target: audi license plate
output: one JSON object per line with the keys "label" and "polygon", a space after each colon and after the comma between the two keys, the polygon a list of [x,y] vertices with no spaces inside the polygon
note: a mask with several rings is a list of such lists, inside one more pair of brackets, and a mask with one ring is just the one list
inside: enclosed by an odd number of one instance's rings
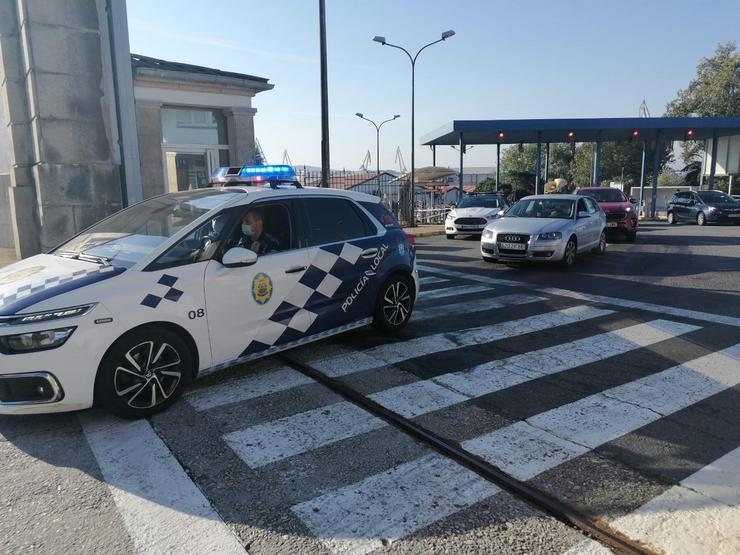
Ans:
{"label": "audi license plate", "polygon": [[511,250],[526,250],[526,244],[522,243],[501,242],[500,244],[499,242],[499,248],[501,248]]}
{"label": "audi license plate", "polygon": [[616,227],[619,225],[615,222],[607,222],[606,226],[609,227]]}

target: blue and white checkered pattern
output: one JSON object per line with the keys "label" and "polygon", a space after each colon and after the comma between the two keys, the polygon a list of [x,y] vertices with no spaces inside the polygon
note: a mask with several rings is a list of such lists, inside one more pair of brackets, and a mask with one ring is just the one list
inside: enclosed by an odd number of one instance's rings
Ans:
{"label": "blue and white checkered pattern", "polygon": [[164,273],[160,278],[157,283],[168,288],[163,295],[147,294],[140,304],[151,308],[156,309],[162,300],[164,299],[177,303],[184,293],[184,292],[174,287],[174,285],[178,280],[177,276],[172,276]]}
{"label": "blue and white checkered pattern", "polygon": [[99,268],[81,269],[66,275],[52,276],[36,283],[32,282],[25,284],[9,294],[0,294],[0,308],[4,307],[31,295],[86,277],[98,274],[103,274],[115,271],[115,268],[111,266],[107,266]]}
{"label": "blue and white checkered pattern", "polygon": [[320,305],[323,300],[332,298],[343,283],[343,276],[349,275],[364,249],[349,243],[339,243],[339,244],[316,248],[309,252],[310,264],[294,288],[259,329],[256,335],[243,352],[242,356],[264,351],[276,345],[295,341],[304,337],[320,315],[304,307]]}

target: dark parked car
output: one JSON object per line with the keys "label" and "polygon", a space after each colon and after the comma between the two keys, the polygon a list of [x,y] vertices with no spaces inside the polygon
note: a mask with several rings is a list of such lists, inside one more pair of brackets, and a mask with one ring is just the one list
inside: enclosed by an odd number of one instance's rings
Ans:
{"label": "dark parked car", "polygon": [[669,202],[667,211],[668,223],[674,224],[680,221],[694,222],[701,226],[710,223],[740,223],[740,202],[720,191],[685,191],[676,193]]}

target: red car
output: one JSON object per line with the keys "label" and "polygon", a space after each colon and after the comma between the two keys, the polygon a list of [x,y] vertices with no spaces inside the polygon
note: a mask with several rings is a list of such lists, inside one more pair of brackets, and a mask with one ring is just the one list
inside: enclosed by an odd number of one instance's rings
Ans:
{"label": "red car", "polygon": [[579,195],[589,196],[595,200],[606,215],[606,231],[610,234],[619,234],[625,236],[627,241],[634,242],[636,238],[638,225],[638,217],[637,210],[632,201],[625,196],[623,192],[618,189],[609,187],[591,187],[587,188],[580,188],[575,192]]}

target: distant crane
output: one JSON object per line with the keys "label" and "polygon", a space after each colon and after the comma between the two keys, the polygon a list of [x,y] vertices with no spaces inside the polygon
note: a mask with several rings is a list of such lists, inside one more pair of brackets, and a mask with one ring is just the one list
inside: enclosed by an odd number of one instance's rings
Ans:
{"label": "distant crane", "polygon": [[283,153],[282,164],[285,165],[292,166],[292,163],[289,155],[287,149],[285,149]]}
{"label": "distant crane", "polygon": [[264,165],[268,164],[267,159],[264,153],[260,144],[259,140],[255,137],[255,165]]}
{"label": "distant crane", "polygon": [[405,164],[404,161],[400,147],[399,145],[396,150],[395,157],[395,162],[398,163],[399,167],[399,171],[403,174],[407,173],[407,169]]}
{"label": "distant crane", "polygon": [[369,171],[368,169],[372,164],[372,160],[370,150],[368,150],[359,169],[365,172]]}
{"label": "distant crane", "polygon": [[644,118],[651,117],[651,115],[645,100],[644,98],[643,100],[639,107],[639,116],[640,118]]}

